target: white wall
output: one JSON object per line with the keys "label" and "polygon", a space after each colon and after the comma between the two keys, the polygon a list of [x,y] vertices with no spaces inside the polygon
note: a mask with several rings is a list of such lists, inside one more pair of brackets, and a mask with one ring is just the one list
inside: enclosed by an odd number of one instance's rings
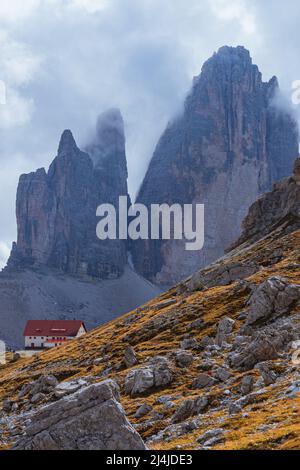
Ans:
{"label": "white wall", "polygon": [[86,332],[83,326],[81,325],[80,329],[79,329],[77,334],[76,337],[77,338],[85,334],[86,334]]}
{"label": "white wall", "polygon": [[57,343],[51,343],[53,342],[47,344],[47,339],[50,340],[52,340],[52,336],[38,337],[39,336],[34,337],[36,338],[27,336],[26,338],[25,336],[25,348],[31,348],[32,346],[32,344],[34,344],[34,348],[38,348],[47,347],[45,348],[55,347],[55,344],[59,344],[60,342],[61,341],[57,340]]}
{"label": "white wall", "polygon": [[26,336],[25,339],[25,347],[32,347],[32,345],[33,343],[35,348],[40,348],[42,343],[44,343],[44,340],[41,339],[41,337],[35,337],[36,339],[33,337]]}
{"label": "white wall", "polygon": [[[47,339],[52,341],[52,338],[56,336],[55,335],[51,336],[47,336],[43,337],[39,336],[34,337],[26,336],[25,339],[25,348],[31,348],[33,343],[34,344],[34,348],[41,348],[43,347],[48,348],[55,347],[55,344],[60,344],[60,340],[57,340],[57,343],[53,342],[49,343],[47,343]],[[86,333],[86,332],[82,325],[78,331],[76,338],[77,337],[78,338]],[[75,338],[71,337],[68,337],[65,339],[69,340],[73,340]],[[63,341],[62,344],[64,343]]]}

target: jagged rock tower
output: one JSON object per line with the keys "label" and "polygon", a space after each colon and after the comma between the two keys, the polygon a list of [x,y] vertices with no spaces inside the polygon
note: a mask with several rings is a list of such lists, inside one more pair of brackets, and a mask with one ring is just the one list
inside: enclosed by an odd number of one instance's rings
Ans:
{"label": "jagged rock tower", "polygon": [[11,256],[8,262],[8,268],[46,266],[58,269],[65,273],[77,275],[86,275],[102,279],[119,277],[122,273],[127,260],[127,250],[125,241],[113,240],[100,241],[96,236],[96,209],[101,202],[117,205],[119,196],[127,196],[127,169],[125,149],[124,127],[122,117],[119,111],[113,109],[100,116],[98,120],[96,136],[87,149],[89,154],[82,151],[77,147],[71,131],[67,130],[62,135],[57,156],[50,166],[48,173],[42,168],[33,173],[21,176],[18,187],[16,209],[18,234],[17,243],[13,245]]}
{"label": "jagged rock tower", "polygon": [[272,183],[292,173],[293,163],[298,154],[299,139],[297,125],[290,112],[277,109],[274,104],[274,98],[279,89],[276,77],[265,83],[257,66],[253,64],[249,52],[243,47],[223,47],[203,65],[201,74],[194,79],[192,90],[186,100],[183,114],[168,126],[157,146],[137,198],[137,202],[147,205],[161,203],[205,203],[205,244],[203,250],[198,252],[186,252],[183,241],[139,241],[133,244],[133,258],[136,269],[147,278],[161,285],[171,285],[221,256],[226,248],[239,236],[241,223],[249,207],[261,193],[271,188]]}

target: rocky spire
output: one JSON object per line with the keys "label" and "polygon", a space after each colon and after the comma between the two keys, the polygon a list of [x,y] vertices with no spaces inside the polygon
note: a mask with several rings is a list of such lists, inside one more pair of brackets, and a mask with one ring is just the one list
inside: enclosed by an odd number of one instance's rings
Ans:
{"label": "rocky spire", "polygon": [[62,135],[60,141],[58,151],[58,156],[66,155],[70,155],[78,151],[78,147],[77,146],[71,130],[65,130]]}
{"label": "rocky spire", "polygon": [[[14,244],[8,266],[12,268],[23,266],[48,266],[71,274],[92,276],[99,278],[115,278],[121,275],[127,260],[125,242],[117,240],[100,241],[96,236],[96,208],[102,203],[116,204],[120,195],[127,195],[127,175],[124,132],[112,122],[122,123],[121,112],[117,114],[106,114],[108,124],[98,123],[97,142],[89,147],[92,151],[91,157],[78,148],[70,130],[65,130],[62,135],[58,150],[58,154],[50,166],[48,173],[43,169],[31,174],[21,176],[18,187],[16,204],[17,210],[18,241]],[[101,159],[101,165],[95,164],[95,157]],[[118,120],[108,119],[116,116]]]}
{"label": "rocky spire", "polygon": [[276,76],[268,82],[262,82],[262,75],[245,48],[225,46],[206,61],[199,76],[194,79],[192,90],[186,100],[183,114],[168,126],[159,141],[136,201],[149,206],[154,203],[203,203],[205,207],[205,246],[200,252],[186,252],[182,241],[137,241],[133,247],[133,259],[137,270],[148,278],[160,284],[168,285],[173,284],[221,256],[226,248],[239,236],[241,223],[249,207],[261,193],[271,188],[273,182],[291,174],[294,161],[298,153],[299,134],[296,122],[288,108],[283,111],[276,107],[274,97],[279,91]]}
{"label": "rocky spire", "polygon": [[127,166],[125,145],[124,122],[120,110],[112,108],[106,111],[98,117],[95,134],[91,142],[86,148],[86,150],[92,159],[96,170],[101,174],[101,178],[106,184],[106,189],[109,193],[111,187],[117,193],[121,195],[127,195],[128,191],[127,186]]}

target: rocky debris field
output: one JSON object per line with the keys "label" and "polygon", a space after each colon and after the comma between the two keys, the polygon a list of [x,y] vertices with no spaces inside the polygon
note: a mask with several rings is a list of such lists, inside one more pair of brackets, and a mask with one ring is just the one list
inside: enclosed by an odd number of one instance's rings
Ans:
{"label": "rocky debris field", "polygon": [[[179,294],[174,289],[153,302],[92,332],[79,341],[30,359],[16,358],[0,370],[2,409],[0,413],[0,440],[2,448],[95,448],[127,449],[148,447],[154,449],[281,448],[299,448],[300,367],[295,359],[297,344],[300,339],[300,308],[299,264],[295,255],[299,247],[300,231],[284,237],[283,259],[276,265],[269,266],[261,265],[259,271],[248,278],[220,286]],[[250,250],[256,259],[265,256],[265,250],[280,243],[271,237]],[[111,398],[103,400],[108,384],[114,384]]]}
{"label": "rocky debris field", "polygon": [[[300,231],[294,217],[292,226],[287,225],[286,217],[277,221],[268,234],[258,241],[245,242],[214,264],[144,306],[93,331],[78,340],[29,359],[16,358],[0,369],[0,448],[30,448],[169,449],[300,449],[300,433]],[[220,282],[220,273],[232,273]],[[203,279],[210,279],[207,286]]]}

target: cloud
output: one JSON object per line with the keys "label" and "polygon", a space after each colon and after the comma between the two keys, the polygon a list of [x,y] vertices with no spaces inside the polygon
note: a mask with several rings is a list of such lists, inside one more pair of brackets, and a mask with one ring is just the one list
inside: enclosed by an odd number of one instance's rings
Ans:
{"label": "cloud", "polygon": [[0,242],[0,269],[1,269],[5,266],[6,262],[7,259],[10,253],[10,249],[8,245],[5,243],[1,241]]}
{"label": "cloud", "polygon": [[0,2],[0,21],[7,22],[5,23],[11,22],[15,22],[30,16],[36,9],[41,3],[41,0],[9,0]]}
{"label": "cloud", "polygon": [[108,0],[72,0],[72,6],[84,9],[90,13],[94,13],[98,11],[100,11],[107,7],[108,2],[106,1]]}
{"label": "cloud", "polygon": [[16,90],[10,89],[6,87],[5,98],[5,104],[0,105],[0,129],[8,129],[23,125],[30,121],[33,111],[34,107],[33,100],[23,98]]}
{"label": "cloud", "polygon": [[[23,125],[30,121],[34,108],[34,102],[32,98],[26,94],[26,87],[35,77],[41,65],[41,58],[32,54],[29,47],[11,38],[8,31],[1,29],[0,34],[1,53],[0,55],[1,89],[0,122],[0,129],[9,129],[19,125]],[[0,11],[0,16],[4,14],[3,7]],[[15,5],[14,1],[11,6]]]}
{"label": "cloud", "polygon": [[111,107],[120,107],[125,121],[130,192],[135,195],[159,137],[170,119],[179,112],[194,75],[198,75],[205,60],[222,45],[243,45],[249,49],[254,60],[260,67],[266,80],[277,73],[288,97],[292,81],[300,79],[300,67],[297,48],[294,38],[298,32],[300,7],[297,1],[286,0],[284,10],[281,1],[276,0],[181,0],[27,0],[0,1],[0,79],[5,82],[7,90],[6,105],[0,104],[0,198],[2,202],[0,206],[0,240],[9,245],[16,236],[15,213],[15,193],[19,175],[42,166],[47,167],[56,154],[60,133],[66,128],[71,128],[79,145],[85,145],[100,113]]}
{"label": "cloud", "polygon": [[243,0],[210,0],[209,2],[212,9],[215,14],[219,19],[228,21],[237,20],[240,24],[245,33],[249,34],[253,34],[257,32],[256,18],[249,3]]}

